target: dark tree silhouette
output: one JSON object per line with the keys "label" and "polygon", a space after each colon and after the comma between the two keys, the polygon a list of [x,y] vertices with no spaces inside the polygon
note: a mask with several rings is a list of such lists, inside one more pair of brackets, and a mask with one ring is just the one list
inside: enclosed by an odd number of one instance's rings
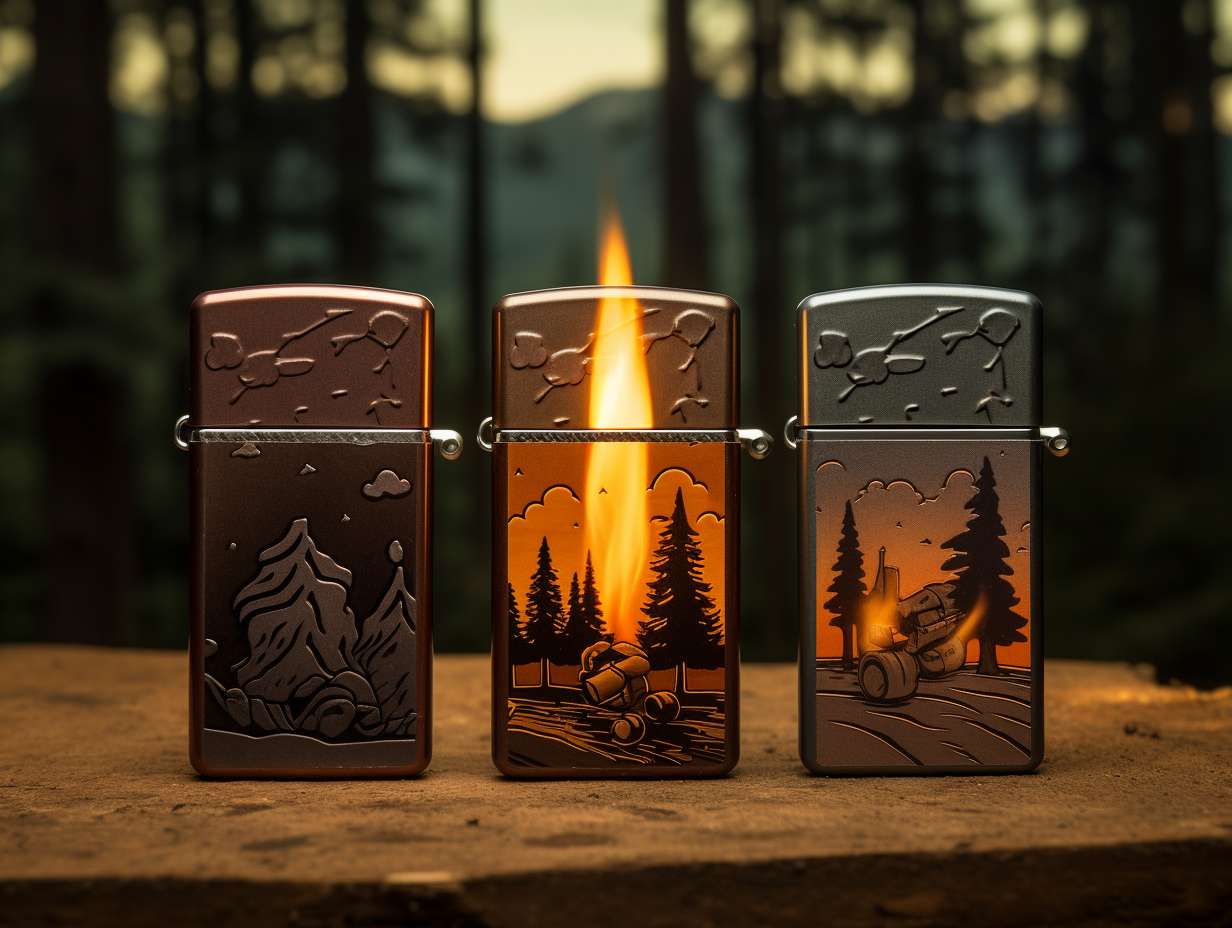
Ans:
{"label": "dark tree silhouette", "polygon": [[598,608],[598,602],[590,556],[588,552],[584,584],[580,587],[576,571],[572,577],[565,620],[559,632],[558,663],[569,665],[579,664],[582,652],[589,646],[603,638],[603,629]]}
{"label": "dark tree silhouette", "polygon": [[648,618],[640,623],[637,642],[647,652],[652,666],[658,669],[678,666],[677,689],[684,690],[686,666],[711,670],[724,666],[723,632],[720,615],[711,596],[711,586],[701,578],[702,554],[697,532],[690,526],[684,505],[682,491],[678,488],[671,520],[662,532],[651,566],[655,576],[649,585],[647,601],[641,610]]}
{"label": "dark tree silhouette", "polygon": [[932,273],[934,237],[934,180],[933,161],[937,130],[934,115],[940,108],[940,98],[944,89],[940,83],[939,54],[923,0],[912,0],[908,5],[912,13],[912,89],[903,111],[903,144],[900,162],[899,183],[902,223],[900,238],[906,249],[906,275],[913,279],[929,279]]}
{"label": "dark tree silhouette", "polygon": [[531,659],[529,655],[516,596],[512,583],[508,583],[507,604],[510,656],[510,664],[517,664],[527,663]]}
{"label": "dark tree silhouette", "polygon": [[362,283],[370,278],[375,259],[376,143],[373,110],[373,94],[368,72],[367,57],[372,25],[367,3],[345,4],[344,52],[346,83],[338,102],[337,165],[338,189],[336,203],[337,220],[335,226],[339,248],[339,266],[349,283]]}
{"label": "dark tree silhouette", "polygon": [[522,629],[529,659],[539,661],[541,665],[541,686],[545,688],[550,685],[549,670],[549,661],[556,656],[556,643],[557,629],[563,621],[563,608],[557,573],[552,564],[550,549],[545,535],[539,549],[537,567],[530,581],[525,612],[526,619]]}
{"label": "dark tree silhouette", "polygon": [[580,648],[575,649],[572,639],[581,615],[580,587],[576,570],[571,576],[571,582],[564,617],[557,630],[557,649],[556,662],[563,665],[580,663]]}
{"label": "dark tree silhouette", "polygon": [[967,614],[982,603],[984,614],[977,635],[980,643],[979,674],[995,674],[1000,672],[995,647],[1027,640],[1019,631],[1028,621],[1012,610],[1019,602],[1013,587],[1005,578],[1014,572],[1006,561],[1010,553],[1004,541],[1005,527],[999,512],[999,499],[995,490],[996,482],[989,459],[984,457],[979,477],[974,484],[975,492],[963,507],[973,513],[962,532],[943,543],[942,547],[956,552],[942,564],[942,569],[954,571],[957,575],[954,598],[957,609]]}
{"label": "dark tree silhouette", "polygon": [[854,641],[859,609],[866,593],[866,587],[864,582],[863,557],[855,524],[851,501],[847,500],[837,550],[837,558],[832,568],[836,576],[826,591],[836,594],[823,605],[834,615],[829,624],[841,630],[843,637],[842,668],[848,671],[854,667]]}
{"label": "dark tree silhouette", "polygon": [[[756,319],[750,338],[755,382],[750,386],[750,416],[770,420],[792,402],[788,379],[781,376],[790,343],[789,314],[782,311],[786,298],[783,281],[787,279],[784,234],[792,219],[782,197],[789,181],[784,170],[783,145],[786,100],[782,84],[783,0],[752,0],[748,55],[752,71],[746,123],[748,163],[745,190],[751,244],[748,291],[748,318]],[[764,461],[763,478],[752,487],[747,508],[764,527],[786,524],[794,517],[788,495],[774,490],[794,479],[788,454]],[[752,607],[768,615],[779,613],[767,591],[794,589],[794,570],[773,546],[751,542],[757,533],[745,533],[746,564],[763,580],[749,595],[762,601]],[[777,622],[767,625],[775,644],[788,648],[788,623]]]}
{"label": "dark tree silhouette", "polygon": [[703,183],[698,120],[698,80],[693,66],[689,30],[689,0],[664,0],[665,69],[662,120],[665,169],[663,173],[664,241],[664,282],[672,286],[700,289],[707,287],[707,216],[702,191]]}
{"label": "dark tree silhouette", "polygon": [[[108,98],[111,63],[112,13],[108,5],[52,0],[33,6],[33,36],[37,49],[30,77],[28,101],[32,215],[29,225],[29,264],[45,269],[33,294],[27,330],[41,340],[31,354],[38,379],[35,414],[43,444],[42,542],[45,597],[41,617],[41,634],[52,640],[116,644],[121,640],[133,599],[129,587],[133,576],[132,453],[125,432],[130,399],[121,364],[101,360],[106,304],[101,296],[115,280],[122,261],[117,210],[116,119]],[[92,349],[67,347],[66,333],[88,331]],[[91,480],[81,480],[81,448],[89,447]]]}
{"label": "dark tree silhouette", "polygon": [[590,551],[588,549],[582,588],[582,596],[581,607],[583,623],[588,632],[593,635],[593,642],[602,639],[612,641],[612,635],[604,633],[603,614],[597,589]]}

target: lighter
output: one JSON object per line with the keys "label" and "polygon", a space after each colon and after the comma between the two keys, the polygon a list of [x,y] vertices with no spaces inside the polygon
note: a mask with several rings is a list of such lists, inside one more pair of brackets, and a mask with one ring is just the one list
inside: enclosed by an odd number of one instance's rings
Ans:
{"label": "lighter", "polygon": [[200,774],[225,776],[388,776],[417,774],[429,763],[431,727],[431,444],[450,460],[462,450],[457,433],[429,429],[432,304],[416,294],[343,286],[268,286],[210,292],[197,297],[191,311],[191,414],[177,422],[176,443],[190,452],[192,554],[190,664],[190,758]]}
{"label": "lighter", "polygon": [[766,433],[737,429],[737,308],[729,298],[714,294],[627,285],[562,289],[505,296],[495,309],[495,416],[484,424],[479,441],[494,454],[494,537],[493,758],[502,773],[520,777],[716,776],[728,772],[738,759],[738,463],[742,443],[755,458],[770,451]]}
{"label": "lighter", "polygon": [[788,442],[798,447],[800,471],[800,750],[803,763],[815,772],[833,774],[1026,772],[1038,766],[1044,750],[1039,497],[1040,447],[1062,456],[1070,443],[1062,429],[1040,428],[1040,305],[1030,294],[981,287],[899,286],[863,288],[811,296],[800,303],[798,335],[801,396],[798,416],[788,423]]}

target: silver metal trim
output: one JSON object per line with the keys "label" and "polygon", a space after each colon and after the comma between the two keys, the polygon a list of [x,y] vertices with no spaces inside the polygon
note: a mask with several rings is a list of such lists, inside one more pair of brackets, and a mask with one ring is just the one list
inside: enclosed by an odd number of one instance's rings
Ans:
{"label": "silver metal trim", "polygon": [[876,428],[856,427],[844,428],[803,426],[796,429],[797,442],[810,441],[875,441],[884,442],[907,441],[1023,441],[1044,442],[1048,440],[1044,429],[1028,427],[984,428],[957,427],[899,428]]}
{"label": "silver metal trim", "polygon": [[763,460],[769,455],[773,448],[773,439],[770,434],[760,429],[737,429],[736,433],[744,449],[753,460]]}
{"label": "silver metal trim", "polygon": [[785,422],[783,432],[784,441],[787,447],[791,450],[795,450],[798,446],[797,437],[800,430],[798,423],[798,416],[793,415]]}
{"label": "silver metal trim", "polygon": [[458,431],[442,429],[431,429],[428,434],[437,451],[445,461],[455,461],[461,456],[463,449],[463,438]]}
{"label": "silver metal trim", "polygon": [[176,421],[173,430],[173,441],[176,448],[182,451],[187,451],[189,447],[187,434],[188,434],[187,426],[190,419],[190,414],[182,414]]}
{"label": "silver metal trim", "polygon": [[409,444],[429,442],[432,434],[426,429],[275,428],[259,429],[215,428],[199,428],[189,431],[187,442],[210,443],[313,443],[365,445],[395,443]]}
{"label": "silver metal trim", "polygon": [[551,443],[596,442],[675,442],[698,443],[736,443],[742,440],[738,429],[716,430],[658,429],[497,429],[493,431],[493,442],[510,443],[542,442]]}
{"label": "silver metal trim", "polygon": [[495,438],[494,418],[490,416],[483,419],[477,430],[476,439],[478,446],[484,451],[490,453],[493,449],[493,445]]}
{"label": "silver metal trim", "polygon": [[1050,452],[1057,457],[1063,457],[1069,454],[1071,444],[1068,432],[1061,427],[1040,427],[1039,431],[1041,438]]}

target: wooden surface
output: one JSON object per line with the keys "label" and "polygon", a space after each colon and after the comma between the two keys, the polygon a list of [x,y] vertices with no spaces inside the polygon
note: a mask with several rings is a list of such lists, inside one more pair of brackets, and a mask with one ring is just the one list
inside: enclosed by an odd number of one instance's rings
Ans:
{"label": "wooden surface", "polygon": [[529,783],[500,779],[489,763],[488,663],[480,656],[437,658],[434,761],[419,780],[331,782],[205,781],[194,776],[186,757],[186,659],[182,654],[38,646],[0,648],[0,924],[95,924],[362,925],[438,924],[655,925],[793,922],[944,924],[980,920],[1017,924],[1229,918],[1232,902],[1232,692],[1156,686],[1145,673],[1120,665],[1053,661],[1047,675],[1047,761],[1032,777],[825,779],[807,776],[796,758],[795,672],[785,664],[744,667],[742,761],[733,777],[719,781],[569,781]]}

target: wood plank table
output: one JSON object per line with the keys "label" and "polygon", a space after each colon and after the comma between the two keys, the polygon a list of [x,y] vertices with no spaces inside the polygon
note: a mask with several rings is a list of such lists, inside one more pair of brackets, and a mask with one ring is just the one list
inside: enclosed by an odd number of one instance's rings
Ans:
{"label": "wood plank table", "polygon": [[204,781],[194,775],[186,759],[186,658],[178,653],[10,645],[0,657],[0,924],[131,925],[509,925],[664,926],[686,924],[1086,924],[1232,921],[1232,688],[1211,692],[1153,684],[1148,673],[1122,665],[1053,661],[1048,667],[1048,760],[1036,776],[824,780],[806,775],[796,759],[794,667],[748,664],[743,675],[743,761],[725,781],[515,782],[497,777],[488,759],[488,661],[480,656],[446,656],[437,660],[435,760],[421,780],[332,782]]}

